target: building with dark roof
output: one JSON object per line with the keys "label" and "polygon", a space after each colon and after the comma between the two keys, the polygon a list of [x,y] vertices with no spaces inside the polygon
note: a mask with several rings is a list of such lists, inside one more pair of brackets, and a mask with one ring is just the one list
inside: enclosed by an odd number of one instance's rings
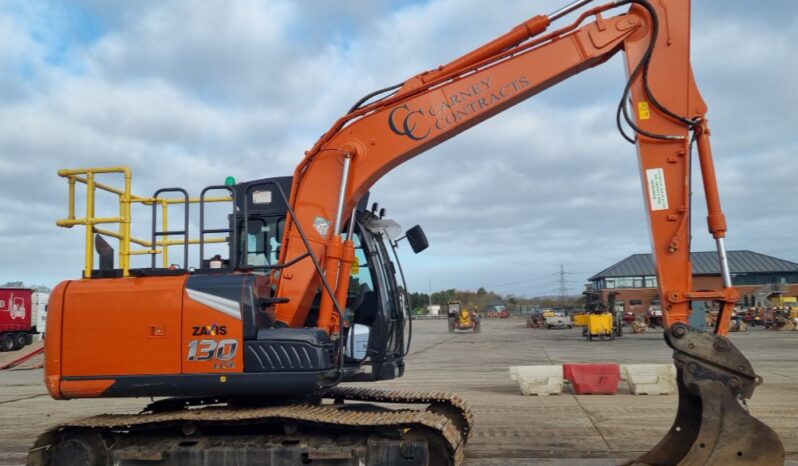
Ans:
{"label": "building with dark roof", "polygon": [[[798,295],[798,263],[746,250],[727,252],[733,286],[741,292],[741,306],[766,305],[769,297],[775,294],[794,296]],[[610,291],[618,291],[617,304],[625,310],[641,313],[646,311],[650,306],[659,304],[656,274],[652,254],[634,254],[588,278],[594,289],[601,290],[605,302]],[[693,288],[698,291],[720,289],[722,285],[717,252],[691,252],[693,275]]]}

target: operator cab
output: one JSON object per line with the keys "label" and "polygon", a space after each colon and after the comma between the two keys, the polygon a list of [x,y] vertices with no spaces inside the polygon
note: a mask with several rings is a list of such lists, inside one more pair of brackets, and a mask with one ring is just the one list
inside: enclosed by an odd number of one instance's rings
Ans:
{"label": "operator cab", "polygon": [[[402,375],[409,334],[409,303],[397,253],[398,241],[406,238],[416,254],[429,246],[420,226],[416,226],[404,234],[398,223],[385,217],[385,209],[379,209],[376,202],[369,211],[367,193],[357,207],[353,239],[355,256],[346,304],[341,303],[345,309],[343,335],[339,342],[344,345],[343,380],[376,380],[391,379]],[[229,255],[233,260],[221,260],[225,267],[240,270],[252,269],[253,275],[262,275],[274,270],[279,273],[279,259],[288,208],[282,195],[290,193],[292,177],[280,177],[240,183],[233,186],[236,208],[229,218],[230,228]],[[246,342],[245,371],[264,369],[263,359],[253,356],[271,353],[274,337],[281,339],[291,335],[298,336],[305,351],[309,342],[313,348],[326,347],[331,351],[335,346],[326,333],[316,328],[320,300],[324,289],[320,287],[303,329],[276,328],[272,305],[262,299],[260,309],[255,311],[251,323],[254,331],[244,333],[251,338]],[[334,368],[321,363],[320,370]],[[321,351],[319,361],[328,360]],[[210,260],[206,258],[204,264],[210,268]]]}

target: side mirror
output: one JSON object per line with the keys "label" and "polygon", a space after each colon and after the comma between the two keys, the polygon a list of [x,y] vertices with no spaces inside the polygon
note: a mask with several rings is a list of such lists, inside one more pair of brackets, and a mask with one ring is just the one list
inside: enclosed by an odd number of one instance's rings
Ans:
{"label": "side mirror", "polygon": [[423,251],[429,247],[429,243],[425,234],[421,226],[417,225],[406,231],[406,237],[413,251],[417,254]]}

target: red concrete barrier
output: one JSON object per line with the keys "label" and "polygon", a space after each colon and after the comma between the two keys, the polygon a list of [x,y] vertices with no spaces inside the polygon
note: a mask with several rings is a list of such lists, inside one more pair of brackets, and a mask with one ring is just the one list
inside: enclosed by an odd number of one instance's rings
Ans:
{"label": "red concrete barrier", "polygon": [[620,380],[620,368],[619,364],[563,364],[564,379],[570,380],[574,394],[616,394]]}

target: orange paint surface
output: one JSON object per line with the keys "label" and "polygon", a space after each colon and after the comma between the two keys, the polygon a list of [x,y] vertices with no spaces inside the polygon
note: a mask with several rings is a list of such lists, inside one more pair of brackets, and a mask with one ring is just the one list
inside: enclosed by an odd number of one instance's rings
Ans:
{"label": "orange paint surface", "polygon": [[[180,360],[182,297],[186,276],[80,280],[71,282],[64,296],[64,308],[62,314],[62,350],[61,367],[63,376],[178,374],[181,370]],[[162,335],[154,335],[153,327],[160,327]],[[52,330],[57,330],[58,326],[48,328],[48,340]]]}

